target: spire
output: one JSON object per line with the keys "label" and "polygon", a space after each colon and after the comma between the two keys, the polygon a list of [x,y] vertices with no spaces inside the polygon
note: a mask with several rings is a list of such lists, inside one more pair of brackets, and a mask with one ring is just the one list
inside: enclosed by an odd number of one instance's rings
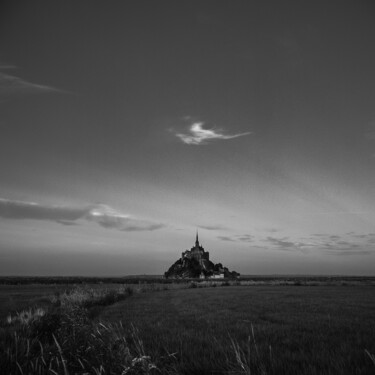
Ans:
{"label": "spire", "polygon": [[198,233],[198,229],[196,232],[196,239],[195,244],[198,248],[199,246]]}

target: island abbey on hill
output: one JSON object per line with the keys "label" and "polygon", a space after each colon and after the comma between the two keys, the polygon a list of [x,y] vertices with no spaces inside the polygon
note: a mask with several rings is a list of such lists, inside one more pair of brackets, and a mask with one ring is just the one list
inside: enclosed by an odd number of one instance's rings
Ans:
{"label": "island abbey on hill", "polygon": [[200,245],[197,231],[195,245],[189,250],[182,252],[181,257],[164,274],[165,278],[237,278],[240,274],[234,271],[231,272],[220,263],[215,264],[209,260],[209,252],[205,251],[203,247]]}

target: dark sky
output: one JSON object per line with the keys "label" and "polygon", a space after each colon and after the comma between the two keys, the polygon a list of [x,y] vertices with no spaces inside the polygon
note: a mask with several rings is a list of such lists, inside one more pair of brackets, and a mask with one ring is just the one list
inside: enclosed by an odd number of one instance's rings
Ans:
{"label": "dark sky", "polygon": [[183,250],[193,245],[196,227],[212,259],[242,273],[374,274],[375,231],[375,4],[371,1],[84,1],[2,1],[0,13],[0,274],[73,274],[110,275],[164,272]]}

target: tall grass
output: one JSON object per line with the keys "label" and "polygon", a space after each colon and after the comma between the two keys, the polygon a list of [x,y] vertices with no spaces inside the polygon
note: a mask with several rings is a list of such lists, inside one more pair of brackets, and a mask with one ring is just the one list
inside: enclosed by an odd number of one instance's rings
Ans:
{"label": "tall grass", "polygon": [[13,315],[9,314],[6,320],[8,324],[13,324],[17,323],[22,324],[27,324],[42,317],[46,314],[46,310],[42,308],[38,307],[40,308],[30,308],[26,310],[19,312],[12,316]]}
{"label": "tall grass", "polygon": [[[373,332],[374,324],[373,316],[365,312],[371,304],[360,305],[364,299],[357,296],[357,292],[348,297],[349,290],[341,290],[342,298],[336,295],[331,306],[332,292],[325,294],[323,289],[318,290],[309,288],[304,291],[310,293],[308,298],[304,298],[301,288],[259,289],[235,288],[218,281],[201,283],[193,282],[185,285],[186,291],[171,290],[159,294],[166,287],[155,284],[122,286],[115,289],[95,288],[77,288],[52,295],[49,308],[32,308],[10,315],[0,325],[0,374],[64,374],[116,374],[215,375],[291,375],[350,374],[365,375],[375,368],[374,345],[367,331]],[[129,298],[124,304],[115,303]],[[359,317],[366,323],[353,319]],[[217,286],[221,288],[208,289]],[[365,296],[372,297],[366,292]]]}
{"label": "tall grass", "polygon": [[150,374],[157,369],[150,357],[145,354],[142,343],[134,328],[128,342],[126,329],[121,324],[95,323],[90,319],[90,310],[95,307],[109,305],[129,297],[134,291],[127,287],[114,290],[96,290],[80,288],[51,297],[53,304],[48,311],[40,309],[30,309],[9,317],[0,329],[0,362],[1,372],[5,374],[65,374]]}
{"label": "tall grass", "polygon": [[[182,353],[178,351],[172,353],[160,351],[153,359],[146,352],[138,330],[133,325],[125,328],[121,322],[115,323],[102,322],[94,320],[92,311],[99,307],[110,305],[129,297],[133,294],[133,288],[121,287],[116,289],[102,289],[78,288],[51,296],[51,307],[47,309],[36,308],[23,311],[7,318],[0,328],[0,361],[1,373],[18,375],[35,374],[39,375],[54,374],[89,374],[102,375],[106,374],[127,375],[200,373],[194,371],[194,364],[186,364]],[[262,365],[260,356],[254,356],[251,347],[257,352],[254,330],[246,348],[242,346],[234,339],[227,337],[232,346],[222,351],[226,365],[222,367],[222,373],[243,374],[257,373],[266,375],[266,366]],[[215,367],[214,363],[207,363],[207,369]],[[212,342],[217,340],[212,336]]]}

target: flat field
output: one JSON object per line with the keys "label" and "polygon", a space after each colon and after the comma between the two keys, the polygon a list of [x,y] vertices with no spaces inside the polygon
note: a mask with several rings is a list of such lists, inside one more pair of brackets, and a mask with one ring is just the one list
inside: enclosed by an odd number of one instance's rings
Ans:
{"label": "flat field", "polygon": [[[97,327],[113,327],[121,321],[121,328],[131,350],[142,342],[142,353],[150,357],[159,370],[149,368],[128,373],[199,374],[331,374],[375,374],[375,287],[370,285],[321,285],[317,286],[277,285],[230,285],[226,283],[206,284],[193,283],[176,286],[172,284],[142,288],[132,285],[134,291],[122,300],[106,300],[94,314],[90,314],[90,330],[85,326],[84,337],[98,331]],[[0,289],[0,318],[4,327],[7,314],[31,306],[44,306],[47,310],[51,304],[50,296],[75,287],[71,285],[2,285]],[[70,345],[70,354],[64,352],[65,357],[77,355],[77,347]],[[60,327],[54,335],[64,337]],[[95,285],[96,289],[112,287],[107,285]],[[94,366],[91,372],[87,368],[82,373],[94,373]],[[71,373],[81,373],[76,369]]]}
{"label": "flat field", "polygon": [[227,365],[233,358],[234,346],[239,345],[243,356],[242,360],[256,373],[289,374],[366,374],[375,373],[375,365],[365,351],[375,353],[375,287],[325,286],[314,287],[294,286],[271,286],[261,287],[228,286],[213,288],[196,288],[135,295],[130,299],[105,309],[99,319],[107,321],[121,320],[125,325],[132,324],[138,328],[140,337],[144,340],[146,352],[156,357],[175,352],[182,362],[180,369],[184,374],[201,374],[220,373],[221,369],[228,369]]}

